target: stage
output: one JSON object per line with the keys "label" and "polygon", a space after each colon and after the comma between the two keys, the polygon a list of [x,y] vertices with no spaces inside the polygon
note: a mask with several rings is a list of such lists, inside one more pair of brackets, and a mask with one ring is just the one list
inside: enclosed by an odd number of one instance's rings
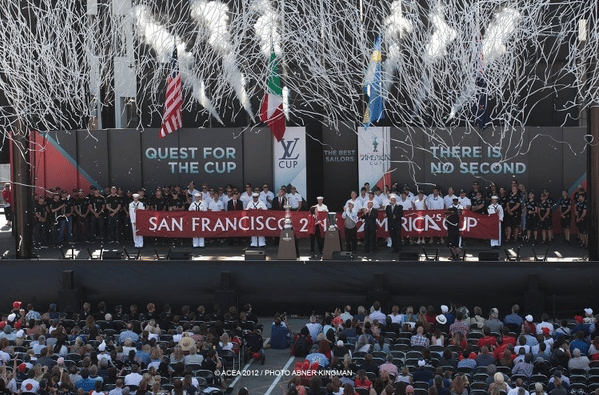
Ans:
{"label": "stage", "polygon": [[[559,260],[553,255],[546,261],[532,261],[526,255],[529,248],[521,249],[522,261],[506,261],[503,250],[491,250],[477,242],[467,250],[465,261],[450,261],[444,247],[439,261],[424,261],[423,246],[407,246],[403,249],[417,255],[419,260],[400,260],[398,254],[389,253],[383,245],[377,254],[357,254],[354,260],[333,260],[309,259],[309,241],[300,241],[300,259],[296,261],[276,260],[277,246],[268,246],[263,253],[244,255],[246,246],[215,243],[200,250],[182,246],[157,245],[144,248],[138,258],[132,245],[107,245],[103,259],[89,259],[90,255],[99,258],[101,250],[97,245],[69,250],[52,249],[36,250],[41,258],[36,260],[3,259],[2,264],[4,281],[1,305],[9,307],[13,300],[31,301],[40,306],[59,301],[59,308],[65,310],[82,300],[94,303],[104,300],[110,305],[137,303],[143,305],[149,302],[179,306],[187,304],[194,308],[203,303],[209,312],[214,303],[226,304],[251,302],[257,312],[268,315],[277,311],[299,314],[328,310],[348,304],[369,306],[375,299],[386,305],[436,305],[454,303],[470,306],[480,305],[484,312],[494,306],[506,313],[513,303],[520,303],[525,311],[540,313],[556,310],[559,317],[594,304],[596,287],[599,282],[599,266],[594,263],[571,258]],[[499,252],[501,261],[486,261],[477,259],[480,252]],[[58,255],[74,252],[76,259],[59,259]],[[426,245],[430,257],[435,254],[436,245]],[[127,249],[130,259],[119,252]]]}

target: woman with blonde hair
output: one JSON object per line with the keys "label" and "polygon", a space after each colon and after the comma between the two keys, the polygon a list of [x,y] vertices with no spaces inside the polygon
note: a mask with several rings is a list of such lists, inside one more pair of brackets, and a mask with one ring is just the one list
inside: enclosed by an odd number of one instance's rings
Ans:
{"label": "woman with blonde hair", "polygon": [[454,395],[468,395],[467,388],[466,390],[464,379],[461,375],[457,375],[452,382],[451,389],[451,394]]}
{"label": "woman with blonde hair", "polygon": [[503,373],[499,372],[496,372],[493,377],[494,382],[490,384],[488,391],[490,394],[495,388],[499,391],[506,391],[507,393],[507,384],[505,383],[505,379]]}
{"label": "woman with blonde hair", "polygon": [[220,337],[219,348],[222,351],[232,351],[233,347],[233,343],[230,341],[230,337],[228,333],[224,332]]}
{"label": "woman with blonde hair", "polygon": [[184,352],[180,345],[178,345],[174,347],[173,352],[170,357],[170,361],[171,363],[184,362],[184,358],[185,358]]}

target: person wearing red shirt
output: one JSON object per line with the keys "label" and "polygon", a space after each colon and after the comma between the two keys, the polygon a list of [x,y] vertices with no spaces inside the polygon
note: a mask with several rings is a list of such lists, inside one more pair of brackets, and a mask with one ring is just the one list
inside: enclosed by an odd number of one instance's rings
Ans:
{"label": "person wearing red shirt", "polygon": [[366,370],[362,369],[358,371],[357,376],[357,377],[354,384],[356,389],[357,388],[363,388],[368,390],[369,391],[372,386],[372,382],[368,379],[366,375]]}
{"label": "person wearing red shirt", "polygon": [[508,344],[508,343],[513,345],[514,346],[516,345],[517,341],[515,337],[514,336],[510,336],[510,333],[509,328],[505,327],[503,328],[502,329],[502,336],[501,345]]}
{"label": "person wearing red shirt", "polygon": [[4,202],[4,211],[8,227],[12,227],[12,205],[13,201],[12,194],[11,185],[10,183],[6,183],[2,192],[2,198]]}
{"label": "person wearing red shirt", "polygon": [[479,348],[481,348],[486,345],[491,351],[495,349],[497,346],[497,342],[495,337],[490,335],[490,330],[488,327],[484,327],[483,330],[484,337],[483,337],[479,339],[477,344]]}

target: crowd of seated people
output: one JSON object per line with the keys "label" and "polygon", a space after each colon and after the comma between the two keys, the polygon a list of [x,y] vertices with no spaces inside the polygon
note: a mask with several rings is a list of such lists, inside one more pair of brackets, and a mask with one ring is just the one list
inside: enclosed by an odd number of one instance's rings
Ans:
{"label": "crowd of seated people", "polygon": [[[286,394],[351,394],[402,395],[406,394],[435,395],[554,395],[599,393],[599,335],[592,309],[588,308],[579,316],[553,324],[545,313],[535,319],[531,314],[521,315],[519,306],[514,305],[511,312],[503,317],[495,307],[484,317],[481,307],[474,307],[472,315],[466,307],[441,306],[439,312],[432,306],[419,308],[416,312],[411,306],[401,309],[395,305],[388,312],[383,311],[379,302],[375,302],[368,312],[362,305],[354,313],[350,306],[325,314],[320,320],[314,315],[296,335],[277,330],[280,339],[271,339],[280,344],[287,344],[292,354],[303,359],[296,363],[295,374],[285,389]],[[285,324],[278,316],[272,328]]]}
{"label": "crowd of seated people", "polygon": [[243,305],[242,312],[233,307],[225,311],[216,304],[209,313],[202,305],[193,311],[188,305],[175,314],[167,304],[159,312],[152,302],[142,311],[132,304],[126,312],[119,305],[109,312],[104,302],[100,302],[93,311],[90,303],[85,303],[80,312],[65,314],[56,310],[57,305],[51,304],[46,312],[38,312],[31,303],[26,306],[15,300],[12,312],[3,315],[0,324],[0,394],[81,395],[121,395],[169,393],[175,395],[194,394],[203,391],[219,393],[226,387],[228,377],[219,373],[234,368],[239,369],[240,359],[247,353],[257,353],[256,359],[264,359],[260,326],[250,304]]}

